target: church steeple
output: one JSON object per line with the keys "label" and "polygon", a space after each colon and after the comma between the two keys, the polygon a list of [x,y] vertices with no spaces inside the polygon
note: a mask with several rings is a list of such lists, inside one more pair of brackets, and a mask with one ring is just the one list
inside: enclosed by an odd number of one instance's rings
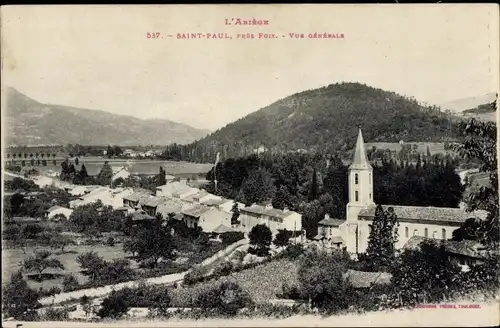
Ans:
{"label": "church steeple", "polygon": [[350,167],[352,169],[367,169],[371,168],[371,166],[367,159],[364,142],[362,134],[361,129],[359,129],[356,145],[355,153],[353,161]]}

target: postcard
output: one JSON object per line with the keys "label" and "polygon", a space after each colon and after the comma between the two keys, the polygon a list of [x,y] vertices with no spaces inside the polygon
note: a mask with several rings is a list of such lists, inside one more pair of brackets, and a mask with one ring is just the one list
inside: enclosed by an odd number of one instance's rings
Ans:
{"label": "postcard", "polygon": [[1,7],[2,241],[2,327],[237,327],[404,326],[466,327],[499,325],[500,251],[497,132],[499,77],[499,6],[491,4],[435,4],[389,5],[275,4],[173,5],[125,5],[5,6]]}

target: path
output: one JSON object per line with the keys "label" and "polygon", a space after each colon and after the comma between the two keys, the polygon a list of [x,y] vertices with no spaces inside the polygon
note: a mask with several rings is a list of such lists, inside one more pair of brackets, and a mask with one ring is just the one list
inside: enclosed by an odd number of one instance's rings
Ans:
{"label": "path", "polygon": [[[73,300],[77,300],[85,295],[92,298],[102,297],[110,293],[114,290],[119,290],[128,287],[134,287],[139,280],[130,281],[116,284],[107,285],[100,287],[84,289],[68,292],[60,293],[52,296],[41,298],[39,302],[43,306],[47,306]],[[248,240],[243,239],[231,245],[202,262],[204,266],[211,266],[218,262],[229,258],[234,251],[243,247],[248,244]],[[185,275],[191,270],[186,271],[181,273],[166,275],[158,277],[154,277],[145,279],[146,284],[160,285],[158,284],[168,285],[172,285],[183,280]]]}

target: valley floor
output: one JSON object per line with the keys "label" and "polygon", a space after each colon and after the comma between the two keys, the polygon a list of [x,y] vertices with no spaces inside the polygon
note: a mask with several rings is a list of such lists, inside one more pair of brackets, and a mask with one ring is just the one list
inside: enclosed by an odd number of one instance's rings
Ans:
{"label": "valley floor", "polygon": [[[123,320],[111,322],[88,323],[80,322],[24,322],[10,321],[2,323],[2,327],[11,328],[22,322],[22,328],[55,327],[196,327],[206,326],[211,327],[285,327],[290,326],[299,327],[326,327],[331,326],[360,327],[375,327],[380,326],[393,327],[416,326],[453,327],[466,327],[497,326],[499,322],[499,301],[491,301],[487,303],[481,303],[480,308],[462,309],[449,309],[445,308],[429,309],[423,308],[412,310],[396,310],[384,312],[372,312],[358,315],[352,314],[324,317],[317,315],[295,316],[284,319],[210,319],[201,321],[176,319],[165,321],[152,320],[148,321],[137,321]],[[453,303],[457,306],[461,304],[471,305],[471,302]]]}

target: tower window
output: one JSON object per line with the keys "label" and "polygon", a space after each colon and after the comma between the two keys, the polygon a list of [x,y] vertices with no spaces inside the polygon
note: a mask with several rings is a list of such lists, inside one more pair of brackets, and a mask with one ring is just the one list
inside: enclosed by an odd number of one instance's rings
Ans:
{"label": "tower window", "polygon": [[357,202],[359,200],[358,195],[358,191],[355,191],[355,201]]}
{"label": "tower window", "polygon": [[371,192],[369,195],[369,198],[371,201],[372,197]]}
{"label": "tower window", "polygon": [[371,184],[371,179],[372,181],[371,174],[371,173],[369,173],[369,184]]}
{"label": "tower window", "polygon": [[413,236],[418,236],[418,230],[416,229],[414,229],[413,234]]}
{"label": "tower window", "polygon": [[424,236],[427,237],[428,237],[428,228],[425,228],[424,232]]}
{"label": "tower window", "polygon": [[359,181],[358,178],[358,173],[355,173],[355,184],[357,185]]}
{"label": "tower window", "polygon": [[442,239],[446,239],[446,229],[443,228],[442,231]]}
{"label": "tower window", "polygon": [[405,237],[409,237],[409,228],[407,227],[405,227]]}

